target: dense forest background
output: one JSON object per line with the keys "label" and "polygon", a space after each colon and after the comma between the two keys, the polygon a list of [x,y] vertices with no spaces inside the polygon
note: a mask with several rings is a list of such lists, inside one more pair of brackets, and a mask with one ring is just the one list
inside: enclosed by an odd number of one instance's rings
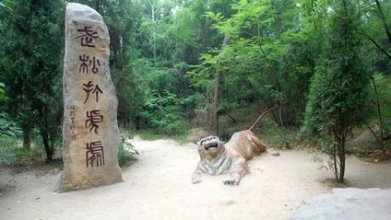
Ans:
{"label": "dense forest background", "polygon": [[[217,135],[229,136],[233,130],[248,128],[263,109],[279,105],[279,109],[273,113],[271,122],[281,129],[280,135],[290,129],[296,136],[311,137],[331,146],[335,157],[355,126],[369,127],[380,143],[390,138],[391,118],[391,1],[381,0],[81,0],[73,1],[91,6],[102,15],[109,29],[111,40],[110,67],[119,100],[118,119],[121,128],[130,130],[149,129],[168,135],[178,135],[196,127],[210,128]],[[13,144],[15,139],[23,140],[24,149],[30,149],[33,142],[45,150],[47,159],[52,160],[55,148],[61,148],[62,104],[62,65],[64,50],[64,12],[67,1],[59,0],[1,0],[0,5],[0,148],[4,149]],[[13,155],[3,154],[2,161],[8,161]],[[279,136],[280,141],[286,140],[284,136]]]}

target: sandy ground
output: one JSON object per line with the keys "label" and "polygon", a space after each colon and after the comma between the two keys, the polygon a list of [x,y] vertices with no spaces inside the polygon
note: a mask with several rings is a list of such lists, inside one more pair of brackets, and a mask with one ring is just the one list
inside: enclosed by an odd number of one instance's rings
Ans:
{"label": "sandy ground", "polygon": [[[239,219],[288,219],[301,202],[306,202],[320,194],[331,191],[333,186],[327,179],[333,178],[331,171],[318,169],[319,164],[312,162],[313,154],[302,151],[280,151],[280,156],[276,157],[267,152],[249,162],[250,173],[243,178],[239,186],[225,186],[222,182],[224,176],[205,176],[202,183],[194,185],[191,182],[191,176],[199,159],[194,144],[181,145],[169,140],[146,141],[135,138],[132,143],[140,153],[139,160],[129,167],[123,169],[123,183],[80,191],[64,193],[52,192],[60,174],[38,175],[37,171],[14,173],[9,168],[1,168],[0,175],[0,218],[5,220],[14,219],[22,220],[45,219],[62,219],[66,220],[81,219]],[[354,157],[348,157],[346,174],[347,182],[350,187],[365,188],[372,187],[391,188],[391,163],[366,163]]]}

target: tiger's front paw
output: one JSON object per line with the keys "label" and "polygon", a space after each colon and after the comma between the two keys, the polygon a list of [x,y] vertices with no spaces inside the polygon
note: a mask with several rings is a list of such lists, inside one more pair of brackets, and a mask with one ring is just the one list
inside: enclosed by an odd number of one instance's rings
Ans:
{"label": "tiger's front paw", "polygon": [[202,182],[202,179],[200,175],[193,175],[192,179],[192,183],[195,184]]}
{"label": "tiger's front paw", "polygon": [[231,179],[227,179],[223,181],[224,185],[233,185],[231,186],[235,185],[239,185],[240,180],[239,182],[239,180]]}

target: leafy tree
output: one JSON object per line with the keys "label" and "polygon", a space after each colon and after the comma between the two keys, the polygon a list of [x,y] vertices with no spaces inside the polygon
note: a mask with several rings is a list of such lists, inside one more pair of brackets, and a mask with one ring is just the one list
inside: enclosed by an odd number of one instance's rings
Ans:
{"label": "leafy tree", "polygon": [[142,114],[143,117],[147,119],[147,121],[151,123],[152,127],[158,128],[160,132],[170,135],[172,135],[180,133],[186,125],[185,115],[181,109],[181,105],[185,105],[186,100],[180,99],[174,94],[167,91],[166,89],[160,97],[155,91],[151,91],[149,95],[150,97],[147,101],[145,105],[145,109]]}
{"label": "leafy tree", "polygon": [[371,78],[372,86],[377,108],[377,115],[379,122],[380,134],[378,139],[381,143],[388,138],[387,132],[390,127],[389,122],[387,122],[388,115],[385,113],[388,105],[386,99],[383,99],[381,93],[382,81],[378,80],[391,73],[391,46],[390,29],[391,13],[388,12],[391,10],[391,2],[387,1],[368,1],[363,2],[360,12],[362,17],[362,26],[358,32],[365,38],[367,45],[367,57],[366,62],[373,74]]}
{"label": "leafy tree", "polygon": [[[391,4],[389,1],[367,0],[369,1],[364,1],[361,5],[361,11],[362,15],[365,19],[363,20],[365,25],[360,32],[378,51],[384,57],[376,57],[380,60],[376,61],[384,63],[391,59],[391,55],[390,51],[391,45],[391,30],[390,24],[391,14],[386,12],[389,12],[391,8]],[[386,59],[386,61],[382,60]]]}
{"label": "leafy tree", "polygon": [[28,10],[29,4],[23,4],[27,2],[14,1],[16,2],[7,1],[1,12],[1,38],[2,44],[1,50],[2,56],[1,63],[2,81],[7,83],[7,88],[9,91],[9,98],[7,101],[8,110],[13,118],[19,123],[23,130],[23,146],[28,149],[30,148],[33,122],[32,121],[34,117],[27,95],[32,93],[30,78],[26,76],[30,74],[27,60],[23,59],[16,59],[13,57],[31,57],[30,52],[26,48],[29,44],[28,39],[25,38],[29,31],[23,24],[27,24],[28,19],[20,14],[25,14],[27,18],[29,16]]}
{"label": "leafy tree", "polygon": [[344,0],[334,1],[330,12],[329,27],[325,33],[327,37],[324,46],[324,50],[316,66],[316,72],[312,80],[306,108],[304,125],[303,129],[306,133],[308,137],[317,136],[326,152],[330,153],[333,165],[333,171],[338,182],[343,182],[346,167],[345,158],[346,151],[345,147],[346,139],[354,126],[360,126],[367,118],[369,110],[368,95],[368,86],[369,76],[363,61],[362,46],[362,40],[357,32],[359,26],[356,8],[351,2]]}
{"label": "leafy tree", "polygon": [[295,5],[295,1],[239,1],[231,5],[233,13],[230,17],[226,17],[221,13],[207,12],[208,16],[215,22],[214,26],[221,34],[229,36],[229,43],[224,47],[212,49],[201,57],[202,63],[187,73],[197,87],[203,84],[212,85],[210,81],[215,80],[211,73],[222,72],[222,82],[227,89],[223,89],[222,103],[233,103],[229,109],[227,105],[221,105],[218,109],[223,112],[228,112],[243,104],[256,104],[272,107],[277,101],[282,105],[280,114],[275,116],[281,126],[288,125],[299,125],[305,104],[303,101],[308,87],[308,83],[313,71],[317,48],[316,44],[311,47],[307,46],[308,41],[316,43],[316,38],[308,34],[308,25],[303,27],[298,24],[302,19],[301,8]]}
{"label": "leafy tree", "polygon": [[1,66],[2,76],[1,80],[7,84],[7,110],[12,118],[17,121],[23,130],[24,142],[24,147],[29,148],[31,140],[32,129],[35,125],[38,129],[44,145],[48,161],[52,160],[54,150],[54,146],[59,137],[61,112],[61,103],[57,102],[60,96],[60,90],[58,86],[61,72],[60,64],[63,41],[62,26],[63,20],[62,1],[57,0],[48,2],[39,0],[34,2],[23,0],[6,1],[8,10],[2,11],[1,18],[1,24],[2,44],[1,51],[2,57],[0,62]]}
{"label": "leafy tree", "polygon": [[[21,131],[14,121],[12,121],[7,113],[3,112],[3,108],[0,108],[1,113],[0,114],[0,147],[2,147],[3,143],[2,143],[4,139],[11,137],[15,138],[21,134]],[[4,93],[5,85],[2,83],[0,83],[0,104],[3,104],[5,96],[5,91]],[[2,155],[0,155],[0,162],[2,159]]]}

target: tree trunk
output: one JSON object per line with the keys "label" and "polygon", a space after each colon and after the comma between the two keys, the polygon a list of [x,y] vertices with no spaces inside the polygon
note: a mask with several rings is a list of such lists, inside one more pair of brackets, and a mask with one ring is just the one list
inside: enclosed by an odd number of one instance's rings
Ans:
{"label": "tree trunk", "polygon": [[50,145],[49,141],[49,137],[48,130],[46,129],[42,131],[41,130],[41,135],[43,142],[47,158],[47,162],[53,161],[53,159],[54,151],[53,146]]}
{"label": "tree trunk", "polygon": [[365,32],[361,32],[361,34],[362,34],[368,38],[386,57],[387,55],[387,58],[391,59],[391,55],[376,42],[375,39],[374,39],[366,33]]}
{"label": "tree trunk", "polygon": [[27,150],[30,150],[31,148],[31,137],[32,129],[31,125],[24,125],[23,128],[23,148]]}
{"label": "tree trunk", "polygon": [[337,182],[339,182],[339,173],[338,164],[340,163],[337,163],[337,146],[334,144],[332,152],[332,156],[334,172]]}
{"label": "tree trunk", "polygon": [[348,132],[344,122],[342,118],[340,118],[339,121],[339,125],[333,128],[333,135],[335,139],[335,143],[333,143],[333,153],[332,157],[333,161],[335,175],[337,182],[342,183],[344,182],[346,159],[345,145],[346,139]]}
{"label": "tree trunk", "polygon": [[381,112],[380,102],[377,88],[376,83],[373,77],[371,77],[371,80],[373,84],[375,95],[376,97],[377,111],[379,119],[380,133],[381,140],[384,140],[383,128],[383,124]]}
{"label": "tree trunk", "polygon": [[[53,156],[54,152],[53,145],[50,144],[50,135],[49,122],[47,117],[42,120],[42,124],[40,126],[40,132],[44,146],[47,158],[47,162],[51,162],[53,160]],[[41,116],[44,117],[48,115],[48,106],[42,103],[41,112]]]}
{"label": "tree trunk", "polygon": [[[284,107],[280,106],[279,113],[278,111],[279,121],[281,123],[279,123],[282,128],[284,128],[284,124],[282,114],[282,108]],[[278,103],[280,103],[279,101]]]}
{"label": "tree trunk", "polygon": [[121,41],[121,36],[120,32],[116,27],[110,26],[110,35],[111,45],[110,43],[111,52],[113,59],[113,65],[116,69],[121,70],[122,70],[124,66]]}
{"label": "tree trunk", "polygon": [[219,129],[219,120],[218,107],[220,99],[220,86],[221,76],[221,72],[217,72],[215,76],[214,90],[214,94],[213,113],[213,125],[212,123],[213,130],[215,133],[215,135],[218,135]]}
{"label": "tree trunk", "polygon": [[154,66],[156,66],[156,48],[156,32],[155,15],[155,8],[156,4],[155,0],[152,0],[151,5],[151,11],[152,27],[152,42],[153,56]]}
{"label": "tree trunk", "polygon": [[[219,120],[218,107],[220,100],[220,89],[221,75],[221,71],[217,71],[214,79],[215,80],[214,87],[214,94],[213,111],[212,128],[215,133],[215,135],[218,135],[219,129]],[[225,34],[222,46],[222,51],[228,43],[229,41],[229,37],[228,33],[225,33]]]}
{"label": "tree trunk", "polygon": [[339,176],[337,180],[339,183],[343,183],[344,181],[345,167],[346,163],[345,152],[345,138],[342,138],[338,141],[341,143],[338,143],[338,160],[339,172]]}
{"label": "tree trunk", "polygon": [[136,130],[139,130],[141,127],[141,120],[140,116],[136,116],[136,120],[135,118],[136,122]]}

